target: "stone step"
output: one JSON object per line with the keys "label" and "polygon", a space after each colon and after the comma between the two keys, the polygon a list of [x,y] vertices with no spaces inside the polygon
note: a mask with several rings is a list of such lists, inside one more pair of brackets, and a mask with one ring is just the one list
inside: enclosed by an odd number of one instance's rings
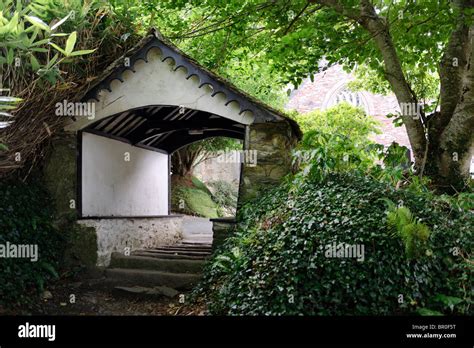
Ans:
{"label": "stone step", "polygon": [[201,245],[211,245],[212,243],[212,239],[186,239],[186,238],[182,240],[182,243],[187,243],[188,245],[192,244]]}
{"label": "stone step", "polygon": [[189,246],[206,247],[212,247],[212,243],[204,242],[198,242],[194,241],[185,239],[183,239],[179,245],[185,246]]}
{"label": "stone step", "polygon": [[209,255],[211,253],[210,252],[206,250],[202,251],[182,250],[174,250],[171,248],[155,248],[151,249],[145,249],[140,251],[145,251],[151,253],[167,254],[176,255],[205,257]]}
{"label": "stone step", "polygon": [[198,249],[200,250],[203,249],[210,248],[212,247],[212,243],[190,242],[183,242],[169,246],[165,246],[167,247],[171,247],[184,248]]}
{"label": "stone step", "polygon": [[203,247],[187,246],[182,246],[176,245],[178,246],[164,247],[159,247],[151,249],[153,250],[163,250],[167,251],[184,252],[189,252],[187,251],[194,252],[210,252],[212,247],[208,246]]}
{"label": "stone step", "polygon": [[190,289],[198,283],[201,277],[202,276],[195,274],[175,273],[138,269],[132,269],[110,268],[105,270],[105,275],[109,284],[124,286],[129,285],[147,287],[164,286],[175,289]]}
{"label": "stone step", "polygon": [[212,241],[213,239],[213,237],[211,236],[188,236],[184,235],[183,238],[183,240],[188,240],[192,241],[194,240],[198,242],[203,241]]}
{"label": "stone step", "polygon": [[160,271],[174,273],[192,273],[197,274],[201,272],[205,263],[204,260],[172,259],[168,259],[155,256],[157,255],[144,256],[136,255],[133,252],[129,257],[121,253],[112,253],[111,259],[110,268],[135,269],[142,269]]}
{"label": "stone step", "polygon": [[160,297],[164,296],[170,298],[176,297],[180,293],[174,289],[164,286],[147,287],[135,286],[127,287],[121,286],[114,287],[115,292],[120,292],[118,293],[132,295],[148,298],[146,297]]}
{"label": "stone step", "polygon": [[159,258],[166,259],[181,260],[179,259],[188,260],[204,260],[210,256],[208,255],[202,255],[196,256],[190,255],[186,255],[171,253],[162,253],[158,251],[142,250],[138,251],[134,251],[132,254],[136,256],[146,256]]}
{"label": "stone step", "polygon": [[198,244],[212,244],[212,237],[200,236],[201,237],[189,236],[183,236],[183,238],[181,242],[188,241],[192,242],[195,241],[194,243]]}
{"label": "stone step", "polygon": [[211,233],[206,234],[202,233],[183,233],[183,237],[200,238],[212,238],[213,236],[213,234]]}

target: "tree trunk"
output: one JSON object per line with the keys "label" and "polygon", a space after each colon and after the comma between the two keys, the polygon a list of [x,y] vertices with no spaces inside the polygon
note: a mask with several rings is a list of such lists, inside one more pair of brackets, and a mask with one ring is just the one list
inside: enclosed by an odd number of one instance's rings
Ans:
{"label": "tree trunk", "polygon": [[193,174],[194,165],[199,154],[195,151],[191,151],[187,146],[183,148],[178,150],[172,154],[171,159],[171,163],[173,176],[176,176],[184,178],[188,177],[190,178]]}
{"label": "tree trunk", "polygon": [[430,178],[433,185],[438,191],[452,194],[466,189],[467,182],[469,179],[470,173],[469,173],[471,158],[474,155],[473,150],[473,143],[472,139],[465,139],[460,135],[456,135],[448,140],[448,136],[436,139],[429,143],[424,174]]}
{"label": "tree trunk", "polygon": [[[434,185],[441,191],[453,193],[464,189],[469,178],[470,159],[474,154],[474,28],[472,21],[472,4],[470,0],[456,0],[451,3],[458,11],[458,18],[456,26],[453,30],[439,66],[439,73],[441,85],[440,111],[428,117],[422,112],[416,119],[411,115],[402,115],[402,119],[407,131],[415,160],[415,168],[419,173],[430,176]],[[377,14],[371,0],[360,0],[359,8],[352,7],[337,0],[310,0],[333,9],[342,15],[355,21],[370,33],[384,61],[385,74],[399,103],[418,104],[417,97],[407,81],[392,38],[387,20]]]}

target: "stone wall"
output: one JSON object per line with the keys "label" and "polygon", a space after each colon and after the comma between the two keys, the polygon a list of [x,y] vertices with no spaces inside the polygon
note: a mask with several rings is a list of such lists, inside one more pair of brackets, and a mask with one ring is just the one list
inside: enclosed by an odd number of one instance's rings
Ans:
{"label": "stone wall", "polygon": [[55,203],[55,215],[53,219],[53,223],[64,235],[67,242],[64,261],[67,266],[79,264],[89,267],[95,267],[97,259],[97,241],[95,229],[82,226],[76,223],[77,215],[77,193],[76,189],[77,173],[77,144],[76,135],[63,133],[56,136],[52,139],[43,167],[43,177],[46,186]]}
{"label": "stone wall", "polygon": [[94,228],[97,235],[97,266],[108,266],[112,252],[119,252],[124,253],[127,247],[132,251],[139,249],[153,248],[177,243],[182,237],[182,217],[176,216],[171,217],[149,218],[128,218],[106,219],[90,219],[78,220],[80,225]]}
{"label": "stone wall", "polygon": [[245,145],[246,150],[255,150],[257,153],[257,162],[255,166],[247,164],[243,165],[242,173],[239,190],[239,205],[250,199],[257,197],[262,192],[279,184],[284,176],[291,172],[292,168],[292,161],[291,152],[297,142],[297,138],[293,130],[287,121],[271,123],[263,123],[251,124],[249,132],[249,136]]}
{"label": "stone wall", "polygon": [[[221,180],[237,185],[240,179],[240,170],[241,166],[240,163],[235,162],[233,163],[226,163],[224,160],[225,155],[220,155],[220,156],[211,158],[204,161],[199,164],[195,167],[193,172],[196,177],[204,183]],[[237,153],[237,150],[232,151]]]}
{"label": "stone wall", "polygon": [[75,219],[76,215],[76,207],[78,202],[76,200],[77,160],[77,145],[76,134],[63,134],[58,135],[52,139],[43,167],[43,174],[46,186],[54,199],[56,214],[56,219],[61,222]]}
{"label": "stone wall", "polygon": [[235,230],[236,226],[236,220],[232,218],[221,218],[219,219],[211,219],[212,223],[213,238],[212,245],[212,249],[215,250],[221,246],[224,243],[226,239],[232,236]]}

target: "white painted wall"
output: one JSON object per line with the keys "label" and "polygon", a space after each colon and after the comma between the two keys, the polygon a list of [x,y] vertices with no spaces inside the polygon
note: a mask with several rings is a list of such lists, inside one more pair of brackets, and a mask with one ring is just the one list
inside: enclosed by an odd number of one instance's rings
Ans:
{"label": "white painted wall", "polygon": [[[168,155],[132,146],[126,143],[84,132],[82,140],[82,213],[83,217],[92,216],[141,216],[168,215]],[[125,161],[125,153],[130,153],[130,161]]]}
{"label": "white painted wall", "polygon": [[97,266],[109,266],[112,252],[119,252],[124,253],[127,246],[132,251],[153,248],[175,244],[182,239],[183,231],[183,218],[175,216],[173,217],[149,218],[125,218],[82,220],[77,221],[79,224],[95,228],[97,235]]}
{"label": "white painted wall", "polygon": [[169,58],[165,62],[161,61],[161,52],[157,47],[149,51],[147,56],[148,64],[141,59],[134,65],[135,73],[129,70],[123,74],[124,83],[114,79],[111,85],[111,92],[103,90],[98,94],[99,102],[95,102],[95,116],[93,120],[82,117],[65,127],[67,131],[75,131],[83,128],[92,123],[109,116],[135,108],[154,105],[168,105],[183,106],[190,109],[205,111],[245,124],[251,124],[254,119],[253,112],[247,111],[239,115],[240,107],[237,102],[232,102],[226,106],[227,98],[221,93],[211,97],[212,89],[206,85],[199,88],[200,82],[196,75],[186,80],[187,72],[183,67],[173,72],[175,66]]}

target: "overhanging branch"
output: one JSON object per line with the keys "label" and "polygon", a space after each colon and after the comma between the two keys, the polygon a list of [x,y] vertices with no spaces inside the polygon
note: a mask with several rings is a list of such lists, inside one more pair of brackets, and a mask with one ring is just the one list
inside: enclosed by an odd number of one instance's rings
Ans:
{"label": "overhanging branch", "polygon": [[[418,103],[417,98],[406,79],[394,44],[390,33],[389,26],[385,18],[378,16],[372,4],[369,0],[361,0],[360,9],[355,9],[346,5],[342,1],[336,0],[311,0],[314,2],[327,6],[342,15],[357,22],[370,33],[374,41],[384,60],[385,74],[399,103]],[[426,145],[425,131],[421,119],[416,119],[409,115],[401,115],[406,128],[411,145],[417,160],[421,161]]]}

